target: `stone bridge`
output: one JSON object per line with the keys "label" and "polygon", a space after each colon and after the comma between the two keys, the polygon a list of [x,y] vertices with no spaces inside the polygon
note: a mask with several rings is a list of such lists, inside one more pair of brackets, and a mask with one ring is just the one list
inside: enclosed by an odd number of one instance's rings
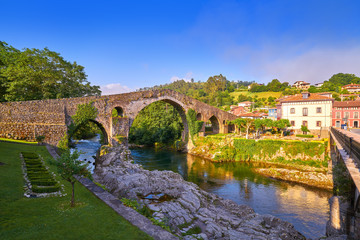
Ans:
{"label": "stone bridge", "polygon": [[[344,234],[348,235],[349,239],[360,239],[360,135],[342,129],[338,129],[331,127],[330,132],[330,144],[334,181],[334,196],[329,200],[330,204],[330,220],[327,225],[327,235],[334,236]],[[337,188],[347,193],[347,196],[337,196]],[[345,166],[342,168],[338,168],[341,166]]]}
{"label": "stone bridge", "polygon": [[[188,126],[186,118],[186,112],[190,109],[197,111],[197,120],[203,120],[204,124],[200,134],[204,134],[205,130],[205,123],[210,120],[214,133],[227,133],[232,126],[227,125],[227,120],[235,120],[236,116],[172,90],[154,90],[96,97],[96,96],[73,98],[29,101],[12,102],[0,103],[0,137],[19,139],[34,141],[37,136],[45,136],[45,142],[54,145],[63,137],[72,121],[71,116],[75,114],[79,104],[90,103],[98,110],[98,115],[94,122],[99,126],[108,142],[113,142],[115,136],[120,135],[128,137],[130,128],[136,116],[143,108],[156,101],[163,101],[169,103],[177,109],[182,119],[184,130],[181,136],[185,142],[188,138]],[[112,114],[113,109],[117,110],[119,117],[114,121]]]}

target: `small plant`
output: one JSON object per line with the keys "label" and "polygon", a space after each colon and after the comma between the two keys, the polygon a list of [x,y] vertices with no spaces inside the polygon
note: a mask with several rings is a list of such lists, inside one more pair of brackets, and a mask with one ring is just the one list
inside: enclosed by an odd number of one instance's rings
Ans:
{"label": "small plant", "polygon": [[135,210],[137,210],[139,206],[139,205],[136,200],[126,199],[128,198],[122,198],[120,201],[126,206],[133,208]]}
{"label": "small plant", "polygon": [[36,141],[40,144],[43,143],[44,139],[45,141],[45,136],[41,135],[35,137]]}
{"label": "small plant", "polygon": [[75,183],[77,180],[75,177],[75,175],[81,176],[90,177],[90,173],[88,170],[88,164],[80,161],[78,159],[80,155],[79,151],[74,151],[72,154],[68,148],[68,150],[64,150],[60,157],[56,160],[52,160],[51,163],[57,166],[58,172],[63,179],[69,182],[72,186],[72,188],[71,207],[75,207]]}
{"label": "small plant", "polygon": [[308,128],[306,127],[308,126],[302,125],[301,126],[301,130],[305,136],[307,133],[308,132],[310,132]]}

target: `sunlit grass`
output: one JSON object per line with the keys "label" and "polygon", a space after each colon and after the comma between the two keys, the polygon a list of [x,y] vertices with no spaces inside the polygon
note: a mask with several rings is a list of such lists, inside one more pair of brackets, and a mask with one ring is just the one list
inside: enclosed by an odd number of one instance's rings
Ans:
{"label": "sunlit grass", "polygon": [[44,146],[22,145],[6,142],[0,142],[0,162],[5,164],[0,166],[0,239],[152,239],[128,222],[100,200],[79,183],[75,185],[75,195],[77,204],[74,208],[70,208],[71,185],[57,176],[57,180],[64,184],[67,196],[61,197],[35,198],[27,198],[23,196],[24,192],[23,188],[24,184],[21,167],[20,152],[25,151],[38,153],[45,159],[46,165],[50,167],[50,171],[56,173],[55,166],[49,164],[50,155]]}

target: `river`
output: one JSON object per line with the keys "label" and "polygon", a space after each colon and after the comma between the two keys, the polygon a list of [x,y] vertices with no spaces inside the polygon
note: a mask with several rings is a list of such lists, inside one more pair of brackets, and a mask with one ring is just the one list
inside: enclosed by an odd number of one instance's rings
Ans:
{"label": "river", "polygon": [[[258,164],[238,163],[214,163],[199,157],[193,156],[189,154],[166,150],[156,150],[152,148],[136,148],[131,150],[135,163],[141,164],[145,169],[152,170],[170,170],[179,173],[188,181],[193,182],[205,191],[213,193],[227,199],[230,199],[239,204],[245,204],[251,207],[259,214],[270,214],[280,218],[293,224],[297,230],[307,237],[312,238],[317,238],[325,235],[325,230],[326,222],[329,217],[329,207],[328,200],[332,195],[330,192],[300,185],[276,180],[265,177],[253,172],[253,169],[260,166]],[[77,149],[87,153],[81,156],[92,163],[95,154],[100,145],[96,138],[88,140],[80,140],[76,146]]]}

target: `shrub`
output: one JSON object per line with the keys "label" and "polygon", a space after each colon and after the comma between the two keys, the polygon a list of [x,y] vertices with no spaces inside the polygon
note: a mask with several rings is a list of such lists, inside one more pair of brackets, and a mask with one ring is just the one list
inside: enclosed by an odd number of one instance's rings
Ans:
{"label": "shrub", "polygon": [[46,186],[42,187],[42,186],[33,185],[32,187],[32,191],[36,193],[49,193],[56,192],[60,190],[60,186],[59,185],[51,186]]}
{"label": "shrub", "polygon": [[33,159],[38,159],[39,158],[38,154],[31,152],[22,152],[22,154],[24,158]]}
{"label": "shrub", "polygon": [[313,138],[314,136],[315,135],[305,134],[297,134],[296,137],[309,138]]}

